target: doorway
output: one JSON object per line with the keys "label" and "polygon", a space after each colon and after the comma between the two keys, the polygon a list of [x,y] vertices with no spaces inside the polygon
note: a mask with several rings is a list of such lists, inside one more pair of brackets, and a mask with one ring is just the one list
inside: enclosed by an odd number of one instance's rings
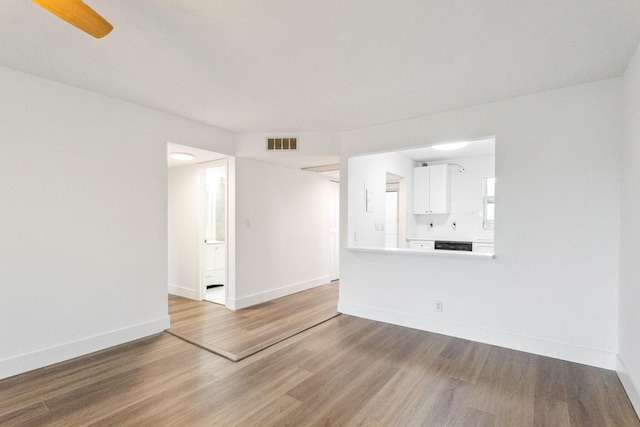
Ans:
{"label": "doorway", "polygon": [[228,184],[227,161],[224,159],[202,165],[201,173],[202,191],[203,225],[204,237],[201,251],[202,267],[201,278],[203,299],[218,304],[226,305],[227,289],[228,217]]}
{"label": "doorway", "polygon": [[330,268],[331,280],[334,281],[339,279],[339,259],[340,255],[339,232],[339,220],[340,212],[339,208],[340,198],[340,185],[338,181],[331,181],[331,203],[329,224],[330,242],[330,253],[331,259]]}
{"label": "doorway", "polygon": [[385,248],[401,248],[405,246],[403,243],[406,238],[406,182],[404,177],[388,172],[387,171],[386,176],[385,211],[385,220],[384,224],[385,240]]}

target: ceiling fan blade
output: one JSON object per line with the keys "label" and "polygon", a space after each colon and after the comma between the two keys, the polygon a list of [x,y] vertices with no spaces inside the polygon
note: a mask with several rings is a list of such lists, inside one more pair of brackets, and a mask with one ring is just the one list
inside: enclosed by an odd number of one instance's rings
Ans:
{"label": "ceiling fan blade", "polygon": [[53,14],[94,37],[101,38],[110,33],[113,28],[113,26],[87,5],[81,0],[32,0],[32,1]]}

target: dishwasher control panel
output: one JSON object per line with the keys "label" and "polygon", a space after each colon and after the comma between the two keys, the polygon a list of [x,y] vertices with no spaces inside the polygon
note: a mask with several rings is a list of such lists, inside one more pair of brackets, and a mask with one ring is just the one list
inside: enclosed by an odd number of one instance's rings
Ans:
{"label": "dishwasher control panel", "polygon": [[444,250],[465,251],[472,251],[472,242],[450,241],[437,241],[436,239],[434,246],[434,250]]}

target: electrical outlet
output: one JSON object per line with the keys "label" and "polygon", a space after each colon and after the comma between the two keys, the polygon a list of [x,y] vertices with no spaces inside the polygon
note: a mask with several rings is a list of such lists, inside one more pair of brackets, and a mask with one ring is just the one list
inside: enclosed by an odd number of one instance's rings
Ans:
{"label": "electrical outlet", "polygon": [[436,300],[434,303],[434,310],[438,312],[442,312],[443,310],[443,301],[439,300]]}

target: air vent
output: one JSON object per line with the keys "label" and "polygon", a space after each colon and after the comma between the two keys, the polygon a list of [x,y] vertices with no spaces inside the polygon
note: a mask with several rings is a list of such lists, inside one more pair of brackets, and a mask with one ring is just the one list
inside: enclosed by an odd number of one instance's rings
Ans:
{"label": "air vent", "polygon": [[297,138],[287,137],[289,138],[267,138],[267,150],[297,150]]}

